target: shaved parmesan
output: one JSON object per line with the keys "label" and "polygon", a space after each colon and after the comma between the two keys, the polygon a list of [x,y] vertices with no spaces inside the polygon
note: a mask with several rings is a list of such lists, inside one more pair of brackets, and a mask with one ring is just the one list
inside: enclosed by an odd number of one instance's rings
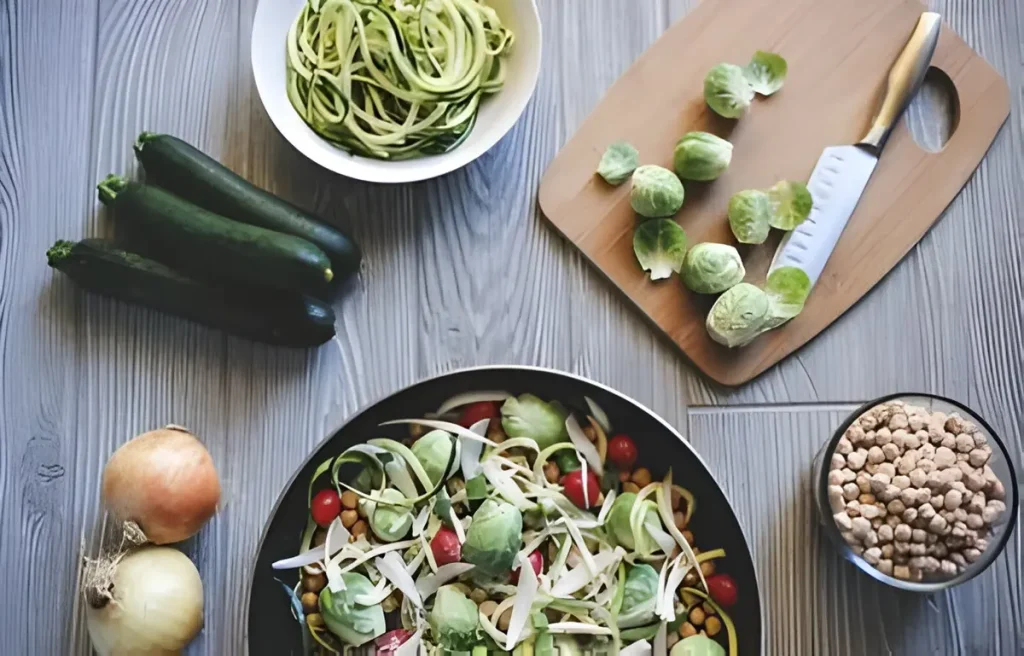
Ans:
{"label": "shaved parmesan", "polygon": [[424,577],[416,582],[416,586],[422,599],[427,599],[437,592],[439,588],[462,575],[474,569],[474,565],[467,563],[458,562],[447,564],[438,568],[436,573]]}
{"label": "shaved parmesan", "polygon": [[[696,556],[683,535],[675,525],[672,515],[671,501],[672,483],[672,472],[670,468],[657,491],[657,504],[662,521],[667,525],[669,531],[691,563],[697,564]],[[704,588],[708,590],[706,581],[699,566],[695,569]]]}
{"label": "shaved parmesan", "polygon": [[583,494],[585,508],[591,508],[591,503],[589,498],[588,471],[588,464],[585,458],[581,462],[581,479],[582,483],[581,486]]}
{"label": "shaved parmesan", "polygon": [[355,603],[366,606],[372,606],[380,603],[392,593],[393,589],[390,585],[389,587],[387,578],[381,578],[371,593],[367,594],[354,595],[353,600]]}
{"label": "shaved parmesan", "polygon": [[612,630],[608,628],[580,622],[559,622],[549,624],[547,630],[551,633],[579,634],[594,635],[613,635]]}
{"label": "shaved parmesan", "polygon": [[419,539],[421,546],[421,550],[424,554],[429,567],[433,573],[438,571],[438,567],[432,553],[432,551],[426,537],[422,534]]}
{"label": "shaved parmesan", "polygon": [[582,564],[563,574],[552,587],[551,594],[556,597],[567,598],[581,589],[596,578],[599,573],[617,563],[623,553],[620,549],[604,551],[591,558],[592,570],[587,564]]}
{"label": "shaved parmesan", "polygon": [[565,525],[577,546],[584,564],[589,569],[591,576],[596,576],[599,571],[597,567],[582,535],[577,527],[567,513],[561,508],[556,505],[556,509],[567,519]]}
{"label": "shaved parmesan", "polygon": [[417,552],[406,566],[406,570],[412,575],[418,571],[425,559],[426,552],[420,548]]}
{"label": "shaved parmesan", "polygon": [[653,653],[651,644],[644,640],[639,640],[620,650],[619,656],[649,656]]}
{"label": "shaved parmesan", "polygon": [[[462,469],[465,480],[470,480],[481,474],[481,466],[480,462],[484,446],[484,442],[460,438],[462,443],[462,448],[460,456]],[[469,430],[474,433],[485,436],[490,420],[484,419],[473,424]]]}
{"label": "shaved parmesan", "polygon": [[406,596],[415,607],[423,608],[423,603],[414,581],[406,569],[406,565],[400,556],[392,551],[387,553],[383,557],[376,559],[376,565],[382,576],[388,580]]}
{"label": "shaved parmesan", "polygon": [[579,452],[587,461],[598,477],[604,476],[603,464],[596,448],[589,440],[583,432],[576,419],[571,414],[567,419],[565,423],[570,439],[573,444]]}
{"label": "shaved parmesan", "polygon": [[538,581],[532,566],[527,558],[520,559],[519,578],[515,599],[507,633],[506,650],[511,651],[519,640],[528,622],[533,604],[537,597]]}
{"label": "shaved parmesan", "polygon": [[498,462],[494,460],[489,460],[484,462],[482,469],[484,475],[488,481],[504,499],[521,510],[528,510],[533,508],[536,504],[530,501],[506,472],[502,471]]}
{"label": "shaved parmesan", "polygon": [[449,517],[453,527],[454,532],[455,532],[460,545],[466,542],[466,535],[462,523],[458,517],[454,507],[449,507]]}
{"label": "shaved parmesan", "polygon": [[496,391],[479,391],[463,393],[455,395],[443,402],[436,412],[437,416],[444,415],[457,408],[475,403],[486,402],[499,402],[503,401],[511,396],[509,392],[494,390]]}
{"label": "shaved parmesan", "polygon": [[271,567],[276,570],[291,569],[295,569],[323,561],[326,557],[326,550],[324,544],[299,554],[293,557],[273,562]]}
{"label": "shaved parmesan", "polygon": [[657,632],[654,638],[653,647],[653,653],[660,656],[668,653],[667,642],[667,623],[661,623]]}
{"label": "shaved parmesan", "polygon": [[612,429],[609,418],[605,412],[595,401],[588,397],[584,396],[585,401],[589,409],[592,416],[605,432],[608,433],[612,431]]}
{"label": "shaved parmesan", "polygon": [[[353,570],[360,565],[376,557],[392,551],[403,550],[417,543],[417,540],[407,540],[378,546],[364,553],[357,557],[342,570],[341,573],[346,573]],[[333,558],[328,564],[340,562],[342,553],[337,557]]]}

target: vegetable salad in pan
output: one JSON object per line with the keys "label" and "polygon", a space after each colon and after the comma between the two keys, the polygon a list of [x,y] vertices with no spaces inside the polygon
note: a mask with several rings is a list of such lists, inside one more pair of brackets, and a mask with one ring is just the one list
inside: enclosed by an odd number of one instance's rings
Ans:
{"label": "vegetable salad in pan", "polygon": [[410,426],[407,440],[371,439],[321,463],[309,483],[309,514],[297,556],[273,563],[276,570],[300,570],[298,578],[282,583],[302,632],[306,654],[331,654],[353,647],[374,648],[377,654],[474,653],[554,654],[557,647],[611,654],[737,655],[737,633],[727,612],[739,594],[731,575],[721,572],[726,552],[697,538],[688,528],[698,502],[669,469],[654,478],[630,436],[615,432],[605,412],[589,398],[580,411],[527,394],[516,397],[504,392],[476,392],[454,396],[428,418],[388,421]]}

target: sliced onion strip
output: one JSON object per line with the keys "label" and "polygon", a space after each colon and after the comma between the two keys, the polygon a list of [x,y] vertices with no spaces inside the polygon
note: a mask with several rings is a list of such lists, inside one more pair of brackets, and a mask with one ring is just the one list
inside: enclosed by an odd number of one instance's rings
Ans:
{"label": "sliced onion strip", "polygon": [[475,568],[472,564],[460,562],[446,564],[438,568],[436,573],[425,576],[416,582],[416,586],[422,599],[427,599],[434,595],[440,587],[459,577]]}
{"label": "sliced onion strip", "polygon": [[422,608],[423,602],[417,589],[415,582],[406,569],[406,564],[397,553],[391,551],[376,560],[376,565],[382,576],[388,580],[406,596],[415,607]]}
{"label": "sliced onion strip", "polygon": [[651,656],[653,652],[651,644],[644,640],[639,640],[620,650],[619,652],[619,656]]}
{"label": "sliced onion strip", "polygon": [[505,644],[506,650],[512,651],[522,634],[528,622],[533,604],[537,597],[538,581],[532,566],[527,558],[520,558],[519,579],[515,599],[507,633],[507,639]]}
{"label": "sliced onion strip", "polygon": [[501,402],[512,396],[509,392],[497,390],[492,391],[477,391],[458,394],[451,397],[441,404],[436,412],[438,416],[446,414],[457,408],[475,403],[486,402]]}
{"label": "sliced onion strip", "polygon": [[[468,481],[477,476],[481,473],[481,457],[483,453],[484,443],[478,441],[466,439],[460,437],[462,449],[460,454],[461,466],[465,480]],[[469,430],[474,433],[485,436],[490,419],[484,419],[473,424]]]}
{"label": "sliced onion strip", "polygon": [[603,409],[595,401],[584,395],[584,399],[589,409],[591,414],[596,421],[606,433],[611,432],[612,428],[609,418]]}
{"label": "sliced onion strip", "polygon": [[382,423],[381,426],[406,424],[413,424],[446,431],[466,440],[477,441],[491,447],[496,447],[498,444],[489,439],[459,425],[449,422],[437,420],[421,419],[399,419]]}

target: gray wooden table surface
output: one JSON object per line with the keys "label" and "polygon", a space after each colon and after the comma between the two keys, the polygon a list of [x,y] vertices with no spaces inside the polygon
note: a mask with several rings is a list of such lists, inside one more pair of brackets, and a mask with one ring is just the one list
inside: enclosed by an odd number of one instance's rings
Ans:
{"label": "gray wooden table surface", "polygon": [[[941,0],[932,6],[1009,81],[1014,110],[981,167],[933,230],[875,290],[818,339],[750,385],[731,391],[707,383],[538,217],[534,193],[546,165],[618,75],[695,0],[542,0],[546,60],[536,95],[518,125],[493,151],[462,171],[422,184],[385,188],[335,177],[302,158],[272,129],[255,92],[249,64],[249,33],[257,0],[0,0],[0,588],[7,593],[0,616],[0,654],[88,653],[82,606],[75,589],[82,546],[95,549],[99,537],[98,478],[113,448],[136,433],[171,422],[188,425],[207,443],[224,479],[224,508],[189,547],[206,583],[206,627],[190,653],[218,655],[244,653],[244,588],[259,533],[281,487],[314,444],[363,405],[423,377],[477,363],[520,363],[554,367],[595,378],[647,404],[685,432],[722,478],[752,542],[763,587],[768,655],[1024,654],[1020,530],[991,570],[955,591],[923,598],[885,590],[837,558],[812,526],[807,467],[817,448],[853,404],[891,391],[918,390],[947,394],[979,410],[1008,441],[1021,469],[1024,410],[1021,210],[1024,202],[1024,9],[1019,0]],[[131,141],[142,129],[171,132],[199,145],[245,176],[351,229],[366,250],[366,266],[355,289],[338,306],[339,341],[314,352],[293,352],[261,346],[140,309],[83,294],[45,267],[44,251],[56,239],[108,234],[94,197],[94,183],[109,172],[133,172]],[[921,143],[941,144],[944,104],[933,91],[914,104],[909,118]]]}

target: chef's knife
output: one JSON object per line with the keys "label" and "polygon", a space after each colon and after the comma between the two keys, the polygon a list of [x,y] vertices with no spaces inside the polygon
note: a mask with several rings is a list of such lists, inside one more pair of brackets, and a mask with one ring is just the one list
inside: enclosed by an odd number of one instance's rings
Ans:
{"label": "chef's knife", "polygon": [[894,63],[889,73],[887,91],[878,112],[865,136],[857,144],[825,147],[814,169],[807,185],[813,199],[813,207],[807,219],[783,239],[771,265],[770,271],[785,266],[795,266],[805,270],[812,284],[816,283],[858,202],[875,168],[886,140],[923,80],[935,50],[941,27],[940,17],[937,13],[927,12],[922,14],[909,41]]}

